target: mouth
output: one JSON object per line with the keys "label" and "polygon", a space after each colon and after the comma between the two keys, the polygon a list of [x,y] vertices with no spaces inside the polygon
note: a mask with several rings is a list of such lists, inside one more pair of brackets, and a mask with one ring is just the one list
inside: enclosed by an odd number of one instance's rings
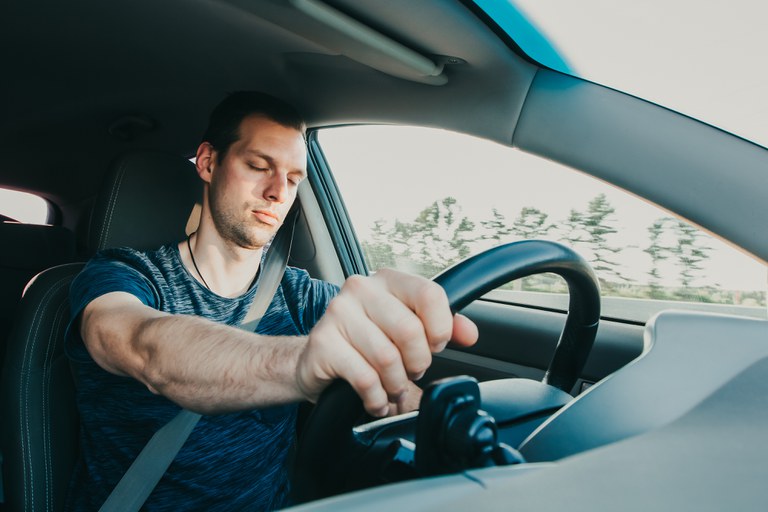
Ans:
{"label": "mouth", "polygon": [[271,226],[275,226],[279,224],[279,220],[278,216],[270,211],[266,210],[252,210],[252,214],[262,223],[267,224]]}

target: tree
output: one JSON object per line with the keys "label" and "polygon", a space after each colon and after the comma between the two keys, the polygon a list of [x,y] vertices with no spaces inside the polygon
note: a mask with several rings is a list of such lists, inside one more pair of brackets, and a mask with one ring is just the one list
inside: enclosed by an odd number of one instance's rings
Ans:
{"label": "tree", "polygon": [[373,225],[371,241],[366,244],[372,268],[375,262],[395,266],[429,277],[471,254],[471,244],[476,240],[473,236],[475,224],[466,217],[461,215],[461,208],[455,198],[447,197],[426,207],[410,222],[395,221],[392,229],[384,230],[384,221],[378,221]]}
{"label": "tree", "polygon": [[470,254],[470,245],[474,240],[472,233],[476,225],[466,217],[461,216],[461,208],[455,198],[447,197],[425,208],[409,226],[410,244],[419,250],[412,252],[431,275],[457,262]]}
{"label": "tree", "polygon": [[475,224],[466,217],[462,217],[452,234],[449,243],[450,246],[458,256],[458,260],[467,258],[471,253],[470,244],[475,240],[471,234],[474,230]]}
{"label": "tree", "polygon": [[540,238],[546,236],[554,226],[553,224],[545,224],[549,215],[534,207],[523,207],[520,213],[513,223],[512,232],[519,238],[524,240]]}
{"label": "tree", "polygon": [[484,234],[481,238],[487,240],[493,240],[496,246],[506,239],[512,233],[512,229],[506,225],[506,217],[495,208],[492,208],[492,214],[493,218],[491,220],[481,221],[481,224],[489,233]]}
{"label": "tree", "polygon": [[650,285],[652,298],[668,298],[669,295],[664,293],[659,283],[662,276],[660,268],[662,262],[668,260],[672,261],[678,270],[679,281],[682,289],[674,293],[679,298],[689,300],[703,300],[702,296],[692,291],[691,286],[696,278],[696,274],[703,270],[702,262],[709,258],[710,247],[705,246],[703,233],[698,229],[683,221],[668,217],[663,217],[656,220],[648,229],[650,236],[650,245],[644,250],[651,256]]}
{"label": "tree", "polygon": [[362,246],[367,258],[370,270],[375,271],[383,268],[396,266],[395,256],[391,240],[391,233],[385,230],[385,221],[380,219],[375,221],[371,231],[371,241],[362,241]]}
{"label": "tree", "polygon": [[[517,239],[524,240],[529,240],[545,237],[554,226],[553,224],[547,224],[548,214],[534,207],[527,206],[522,208],[520,212],[514,221],[511,229]],[[562,279],[552,274],[537,274],[539,275],[530,276],[518,281],[513,284],[512,288],[533,291],[563,291],[563,286]]]}
{"label": "tree", "polygon": [[621,248],[610,245],[610,237],[618,231],[613,225],[615,209],[604,194],[600,194],[589,202],[586,211],[571,210],[569,217],[564,223],[566,231],[562,239],[574,245],[580,245],[590,255],[588,259],[604,287],[610,287],[618,281],[623,283],[626,279],[619,271],[619,264],[610,257],[621,251]]}
{"label": "tree", "polygon": [[587,243],[589,237],[584,225],[585,224],[584,215],[583,213],[575,209],[571,209],[568,218],[563,221],[563,232],[560,237],[561,241],[566,242],[571,245],[581,245]]}
{"label": "tree", "polygon": [[694,297],[690,290],[691,285],[695,278],[697,273],[703,269],[701,263],[709,258],[709,253],[712,249],[704,244],[702,231],[684,221],[675,220],[674,230],[676,237],[676,246],[671,250],[677,259],[678,266],[680,269],[680,279],[683,290],[678,294],[683,298],[689,299]]}
{"label": "tree", "polygon": [[644,251],[651,256],[651,269],[648,273],[650,277],[649,281],[650,291],[650,298],[657,299],[662,299],[667,298],[660,284],[661,277],[660,263],[670,258],[672,254],[671,248],[663,243],[664,234],[670,229],[668,227],[670,222],[674,222],[674,219],[667,217],[662,217],[653,222],[648,228],[650,239],[650,244]]}

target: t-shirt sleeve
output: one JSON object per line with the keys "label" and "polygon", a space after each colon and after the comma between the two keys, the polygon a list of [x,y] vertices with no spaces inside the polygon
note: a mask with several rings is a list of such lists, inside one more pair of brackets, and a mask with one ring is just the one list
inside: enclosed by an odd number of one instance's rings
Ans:
{"label": "t-shirt sleeve", "polygon": [[298,333],[306,336],[325,312],[330,302],[339,292],[339,287],[327,282],[311,278],[306,270],[288,267],[283,277],[281,284],[285,305],[291,316]]}
{"label": "t-shirt sleeve", "polygon": [[119,251],[106,251],[95,255],[72,282],[69,295],[71,308],[70,319],[66,334],[66,352],[71,358],[79,360],[89,359],[79,332],[78,318],[87,305],[96,298],[111,292],[125,292],[135,296],[144,304],[150,307],[157,308],[158,296],[154,287],[146,276],[128,258],[124,258]]}
{"label": "t-shirt sleeve", "polygon": [[310,279],[307,294],[307,306],[304,310],[305,317],[304,322],[310,329],[319,321],[320,317],[324,314],[329,303],[339,292],[339,287],[333,284],[327,282],[314,279]]}

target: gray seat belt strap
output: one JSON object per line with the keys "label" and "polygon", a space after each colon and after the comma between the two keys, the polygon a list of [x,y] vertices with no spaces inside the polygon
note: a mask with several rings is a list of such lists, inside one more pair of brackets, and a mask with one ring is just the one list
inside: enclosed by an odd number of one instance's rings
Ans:
{"label": "gray seat belt strap", "polygon": [[200,419],[200,415],[187,410],[182,410],[173,419],[158,430],[144,447],[100,509],[100,511],[118,512],[116,511],[135,512],[139,510],[153,490]]}
{"label": "gray seat belt strap", "polygon": [[[170,421],[158,430],[144,447],[118,483],[100,509],[100,512],[138,512],[178,453],[200,419],[202,415],[183,409]],[[261,271],[259,286],[249,310],[240,326],[241,329],[254,331],[269,306],[283,276],[290,252],[298,210],[295,206],[287,216],[283,227],[275,236],[267,252]]]}
{"label": "gray seat belt strap", "polygon": [[249,310],[239,327],[242,329],[254,332],[272,300],[285,271],[291,249],[295,224],[298,214],[298,208],[293,208],[286,218],[284,227],[279,231],[272,241],[268,249],[262,269],[262,274],[259,280],[259,287]]}

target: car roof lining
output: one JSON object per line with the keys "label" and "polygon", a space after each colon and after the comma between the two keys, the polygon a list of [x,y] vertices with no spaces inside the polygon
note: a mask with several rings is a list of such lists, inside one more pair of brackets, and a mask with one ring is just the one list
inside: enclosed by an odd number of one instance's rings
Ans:
{"label": "car roof lining", "polygon": [[[51,16],[39,16],[41,6],[15,1],[9,14],[17,21],[0,35],[5,47],[23,47],[26,51],[13,54],[7,63],[15,79],[2,84],[3,98],[11,98],[0,128],[0,147],[8,157],[0,170],[0,184],[36,192],[57,202],[74,205],[94,194],[104,170],[116,155],[130,149],[155,149],[182,154],[192,154],[204,129],[210,109],[229,91],[257,88],[295,102],[312,126],[359,122],[389,122],[444,127],[507,143],[536,67],[514,55],[466,6],[434,0],[400,3],[433,20],[431,26],[414,26],[418,19],[400,19],[387,2],[332,2],[342,9],[369,12],[379,20],[379,26],[404,27],[386,34],[427,55],[452,55],[468,63],[447,66],[448,83],[442,86],[423,85],[382,73],[300,35],[301,27],[283,27],[259,17],[259,9],[271,9],[286,2],[230,0],[165,1],[138,0],[127,4],[106,4],[93,0],[85,0],[64,9],[51,1],[44,7]],[[139,115],[155,121],[157,127],[130,142],[110,137],[107,127],[125,115]],[[411,108],[416,100],[420,109]]]}

